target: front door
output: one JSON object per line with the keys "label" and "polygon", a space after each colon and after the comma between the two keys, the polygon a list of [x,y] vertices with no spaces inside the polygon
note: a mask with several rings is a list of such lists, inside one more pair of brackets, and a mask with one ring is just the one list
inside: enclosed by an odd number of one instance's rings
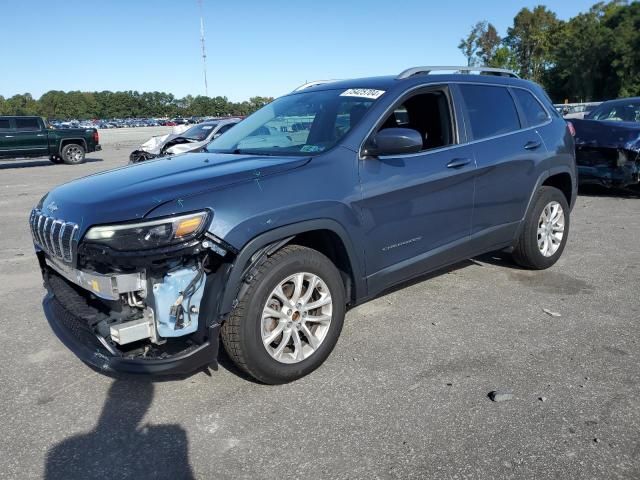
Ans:
{"label": "front door", "polygon": [[410,128],[418,131],[423,139],[423,149],[420,153],[362,159],[359,166],[362,193],[361,212],[367,242],[365,246],[369,287],[371,292],[376,292],[389,285],[452,261],[448,254],[460,255],[470,234],[474,199],[475,160],[472,146],[458,144],[449,93],[444,89],[430,89],[416,94],[402,101],[374,132],[387,128]]}

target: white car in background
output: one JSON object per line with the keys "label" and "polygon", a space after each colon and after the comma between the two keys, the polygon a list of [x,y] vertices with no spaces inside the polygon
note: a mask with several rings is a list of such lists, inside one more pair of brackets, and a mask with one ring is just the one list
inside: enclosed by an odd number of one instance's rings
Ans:
{"label": "white car in background", "polygon": [[141,145],[139,149],[133,151],[130,155],[130,163],[135,163],[163,156],[196,151],[201,149],[214,139],[221,135],[241,121],[240,117],[227,119],[208,121],[194,125],[184,130],[184,126],[180,126],[182,131],[174,131],[170,134],[153,137]]}

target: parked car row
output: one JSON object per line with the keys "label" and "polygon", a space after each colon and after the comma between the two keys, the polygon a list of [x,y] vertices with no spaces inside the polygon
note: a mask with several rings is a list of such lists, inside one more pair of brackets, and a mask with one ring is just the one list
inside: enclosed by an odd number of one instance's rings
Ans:
{"label": "parked car row", "polygon": [[53,127],[59,129],[86,128],[111,129],[114,128],[132,128],[139,127],[162,126],[191,125],[214,119],[217,117],[194,117],[156,118],[138,118],[116,119],[77,120],[50,120],[49,124]]}
{"label": "parked car row", "polygon": [[582,119],[591,111],[598,106],[602,102],[587,102],[585,103],[559,104],[554,105],[557,111],[566,119]]}

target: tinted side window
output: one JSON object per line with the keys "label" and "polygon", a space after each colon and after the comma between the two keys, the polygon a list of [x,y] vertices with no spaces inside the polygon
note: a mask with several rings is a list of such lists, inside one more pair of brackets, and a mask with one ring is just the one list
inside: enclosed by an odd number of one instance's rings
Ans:
{"label": "tinted side window", "polygon": [[419,93],[407,99],[385,118],[379,130],[394,128],[408,128],[417,131],[422,138],[423,144],[422,151],[440,148],[454,143],[454,135],[448,98],[443,91],[436,90],[426,93]]}
{"label": "tinted side window", "polygon": [[525,118],[527,122],[528,126],[534,126],[542,124],[548,120],[549,116],[540,103],[531,93],[525,90],[517,88],[512,89],[519,103]]}
{"label": "tinted side window", "polygon": [[223,126],[218,130],[217,134],[220,135],[222,134],[231,128],[235,125],[235,123],[233,124],[228,124]]}
{"label": "tinted side window", "polygon": [[15,118],[16,126],[17,131],[36,131],[41,129],[39,122],[36,118]]}
{"label": "tinted side window", "polygon": [[349,130],[355,126],[364,115],[373,103],[373,101],[357,98],[348,98],[348,97],[339,103],[338,108],[333,126],[335,131],[334,135],[340,138],[346,134]]}
{"label": "tinted side window", "polygon": [[467,108],[467,112],[470,120],[473,137],[476,140],[515,131],[521,128],[517,111],[512,98],[507,89],[503,87],[479,85],[461,84],[460,88]]}
{"label": "tinted side window", "polygon": [[8,119],[0,119],[0,130],[7,130],[11,129],[10,124],[10,120]]}

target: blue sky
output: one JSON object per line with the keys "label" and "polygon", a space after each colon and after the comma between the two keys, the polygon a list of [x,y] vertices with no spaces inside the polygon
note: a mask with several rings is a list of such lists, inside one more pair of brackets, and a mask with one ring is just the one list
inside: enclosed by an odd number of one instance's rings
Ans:
{"label": "blue sky", "polygon": [[[272,0],[202,0],[207,41],[209,95],[223,95],[236,102],[255,95],[279,96],[307,80],[393,74],[409,66],[447,64],[461,65],[466,62],[456,46],[476,21],[485,19],[493,23],[503,35],[518,10],[541,3],[528,1],[468,0],[449,1],[307,0],[288,1]],[[0,96],[28,92],[37,97],[49,90],[111,90],[166,91],[179,96],[204,94],[199,37],[199,12],[197,0],[105,0],[92,2],[75,0],[3,0],[0,29]],[[563,20],[588,9],[596,0],[550,0],[543,2]]]}

